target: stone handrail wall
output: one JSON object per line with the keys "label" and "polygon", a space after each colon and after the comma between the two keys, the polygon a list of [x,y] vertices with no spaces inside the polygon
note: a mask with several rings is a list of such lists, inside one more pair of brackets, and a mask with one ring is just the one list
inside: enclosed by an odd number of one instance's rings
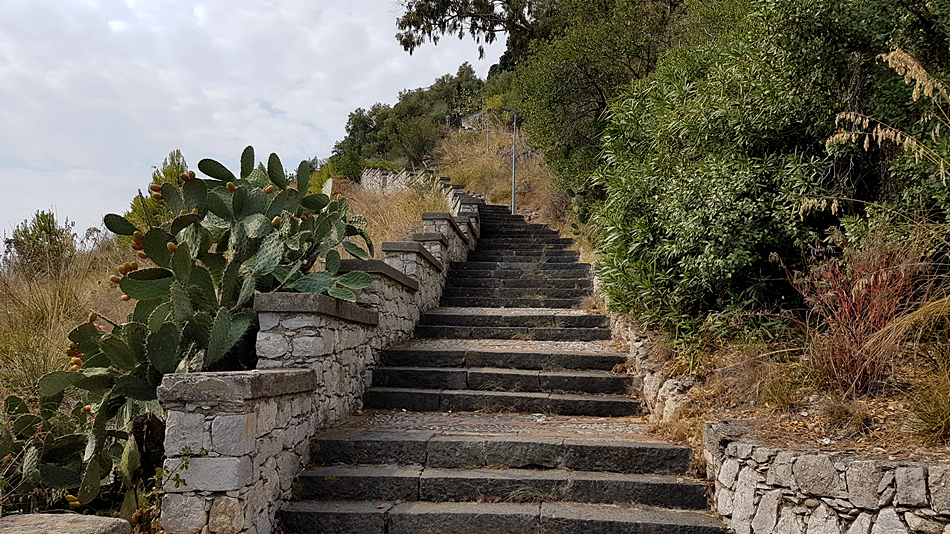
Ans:
{"label": "stone handrail wall", "polygon": [[760,446],[746,438],[743,426],[739,422],[719,421],[704,426],[704,453],[709,478],[715,480],[714,508],[736,534],[907,534],[914,532],[933,534],[950,534],[950,465],[862,459],[847,453],[801,452]]}
{"label": "stone handrail wall", "polygon": [[324,295],[293,293],[258,294],[254,303],[261,326],[257,341],[258,371],[165,375],[158,396],[167,412],[165,469],[185,480],[183,484],[167,481],[162,507],[162,526],[167,534],[271,534],[279,502],[291,497],[293,477],[309,462],[309,442],[318,427],[330,424],[361,408],[361,397],[370,384],[380,349],[409,338],[422,312],[438,305],[450,262],[465,260],[479,233],[478,206],[481,202],[441,179],[452,213],[423,213],[424,232],[416,235],[413,242],[381,243],[386,260],[345,260],[340,270],[369,272],[373,285],[359,293],[356,305],[338,301]]}

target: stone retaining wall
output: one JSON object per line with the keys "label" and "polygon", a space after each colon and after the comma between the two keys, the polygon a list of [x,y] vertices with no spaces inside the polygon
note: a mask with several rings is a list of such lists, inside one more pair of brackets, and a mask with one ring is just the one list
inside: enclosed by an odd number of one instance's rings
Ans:
{"label": "stone retaining wall", "polygon": [[279,503],[289,496],[294,476],[308,463],[309,442],[318,426],[330,424],[361,408],[361,397],[372,381],[372,372],[381,349],[410,337],[422,312],[438,305],[445,282],[448,262],[465,260],[478,234],[478,201],[441,179],[453,213],[429,213],[422,215],[426,231],[413,242],[380,244],[386,260],[342,261],[341,271],[367,271],[373,280],[372,286],[360,292],[356,304],[341,302],[324,295],[292,293],[258,294],[254,301],[260,324],[257,343],[258,371],[165,375],[158,395],[168,414],[165,444],[167,470],[183,479],[186,484],[166,483],[162,512],[163,529],[169,534],[271,534]]}
{"label": "stone retaining wall", "polygon": [[950,465],[861,459],[852,454],[785,450],[760,446],[746,438],[742,422],[723,421],[706,424],[704,430],[704,452],[709,478],[715,480],[714,508],[736,534],[907,534],[913,532],[932,534],[950,534]]}

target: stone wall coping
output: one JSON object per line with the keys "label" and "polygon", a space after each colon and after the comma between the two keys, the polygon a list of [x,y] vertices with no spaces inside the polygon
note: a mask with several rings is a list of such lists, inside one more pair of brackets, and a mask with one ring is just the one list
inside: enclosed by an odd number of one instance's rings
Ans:
{"label": "stone wall coping", "polygon": [[476,231],[475,225],[472,223],[471,217],[465,216],[459,216],[455,217],[456,222],[461,225],[466,225],[468,228],[471,235],[475,235]]}
{"label": "stone wall coping", "polygon": [[72,534],[129,534],[132,530],[131,525],[124,519],[75,514],[12,514],[0,518],[0,531],[4,534],[25,534],[65,532]]}
{"label": "stone wall coping", "polygon": [[468,244],[470,242],[469,238],[459,227],[454,217],[451,213],[441,212],[426,212],[422,214],[422,220],[447,220],[450,224],[450,225],[461,238],[464,241]]}
{"label": "stone wall coping", "polygon": [[376,274],[387,277],[399,283],[414,292],[419,290],[419,283],[410,277],[387,264],[383,260],[374,259],[368,260],[348,259],[341,261],[339,272],[343,273],[357,271],[361,271],[370,274]]}
{"label": "stone wall coping", "polygon": [[320,385],[317,376],[311,369],[267,369],[245,371],[165,374],[157,391],[159,400],[164,403],[199,403],[205,401],[216,401],[233,402],[312,391]]}
{"label": "stone wall coping", "polygon": [[412,240],[416,242],[439,242],[443,248],[448,247],[448,243],[447,240],[443,234],[436,232],[429,232],[425,233],[416,233],[412,235]]}
{"label": "stone wall coping", "polygon": [[385,252],[415,253],[421,256],[433,266],[437,271],[441,272],[445,269],[444,265],[419,243],[411,242],[385,242],[381,244],[381,249]]}
{"label": "stone wall coping", "polygon": [[314,313],[333,316],[341,319],[375,326],[379,324],[379,313],[348,302],[340,301],[323,294],[276,292],[272,293],[260,293],[255,296],[254,307],[256,312]]}

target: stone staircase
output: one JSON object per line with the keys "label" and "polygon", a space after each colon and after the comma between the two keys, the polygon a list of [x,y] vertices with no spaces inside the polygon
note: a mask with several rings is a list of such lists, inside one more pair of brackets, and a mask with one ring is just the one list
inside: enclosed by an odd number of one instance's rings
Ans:
{"label": "stone staircase", "polygon": [[316,437],[310,457],[316,466],[301,473],[295,486],[297,501],[285,505],[279,516],[284,533],[577,533],[674,533],[693,534],[723,532],[722,524],[705,514],[707,486],[686,476],[691,450],[650,440],[644,433],[639,402],[626,396],[633,379],[609,371],[627,358],[609,349],[609,318],[578,309],[590,292],[590,265],[578,263],[578,253],[568,250],[571,241],[540,225],[527,224],[521,216],[511,216],[503,206],[481,206],[481,239],[468,261],[452,264],[440,307],[422,315],[414,340],[386,349],[363,400],[368,412]]}

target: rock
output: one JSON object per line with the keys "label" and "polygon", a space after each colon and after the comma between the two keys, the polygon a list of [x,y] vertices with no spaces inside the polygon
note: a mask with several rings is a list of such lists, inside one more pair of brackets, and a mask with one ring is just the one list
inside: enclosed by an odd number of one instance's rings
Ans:
{"label": "rock", "polygon": [[218,497],[211,507],[210,513],[209,530],[215,534],[238,534],[244,527],[245,520],[241,502],[235,498],[227,497]]}
{"label": "rock", "polygon": [[897,491],[894,503],[902,506],[919,507],[928,506],[927,497],[927,489],[925,479],[925,472],[923,467],[902,467],[895,470],[896,487]]}
{"label": "rock", "polygon": [[827,455],[805,455],[800,457],[794,462],[792,470],[796,480],[802,492],[812,495],[847,498],[847,487]]}
{"label": "rock", "polygon": [[907,529],[900,519],[896,511],[892,508],[886,508],[879,513],[877,520],[872,527],[871,534],[908,534]]}
{"label": "rock", "polygon": [[883,492],[880,497],[878,501],[878,507],[881,508],[888,506],[892,503],[896,494],[896,489],[892,487],[887,487]]}
{"label": "rock", "polygon": [[779,519],[775,528],[775,534],[802,534],[805,528],[805,525],[803,519],[788,508],[783,508],[781,512]]}
{"label": "rock", "polygon": [[719,514],[725,516],[732,516],[734,509],[734,492],[725,488],[717,488],[716,493],[716,509]]}
{"label": "rock", "polygon": [[207,513],[205,509],[205,497],[168,493],[163,497],[162,508],[162,526],[165,531],[180,534],[196,534],[202,530],[207,523]]}
{"label": "rock", "polygon": [[735,506],[733,512],[731,526],[738,534],[741,532],[749,532],[750,526],[750,521],[755,511],[755,505],[754,501],[755,497],[756,485],[765,479],[757,471],[748,467],[743,468],[738,477],[734,499]]}
{"label": "rock", "polygon": [[877,493],[881,494],[892,484],[895,478],[893,470],[887,470],[883,476],[879,484],[877,489]]}
{"label": "rock", "polygon": [[756,534],[770,534],[775,526],[778,519],[779,506],[782,500],[782,494],[781,490],[772,490],[765,494],[761,499],[754,517],[751,523],[752,530]]}
{"label": "rock", "polygon": [[132,530],[128,521],[122,519],[73,514],[25,514],[21,515],[8,515],[0,518],[0,532],[7,534],[65,533],[74,534],[129,534]]}
{"label": "rock", "polygon": [[925,534],[943,534],[944,526],[938,522],[923,518],[911,512],[906,512],[903,518],[912,532],[921,532]]}
{"label": "rock", "polygon": [[932,502],[932,508],[939,513],[947,513],[950,509],[950,466],[946,465],[934,465],[929,468],[928,479],[929,488]]}
{"label": "rock", "polygon": [[792,469],[792,465],[796,457],[791,451],[780,451],[777,455],[768,471],[766,479],[766,483],[771,486],[781,486],[796,490],[798,489]]}
{"label": "rock", "polygon": [[838,518],[837,514],[829,507],[822,503],[812,514],[808,521],[806,534],[841,534]]}
{"label": "rock", "polygon": [[732,458],[728,458],[723,463],[718,476],[717,481],[727,488],[733,489],[735,484],[736,478],[739,472],[740,466],[739,462]]}
{"label": "rock", "polygon": [[872,516],[868,513],[864,512],[859,515],[848,530],[846,534],[869,534],[872,526]]}
{"label": "rock", "polygon": [[871,510],[877,509],[878,501],[878,487],[882,478],[882,472],[875,461],[857,461],[852,463],[847,467],[846,476],[846,481],[849,495],[848,500],[856,507]]}

